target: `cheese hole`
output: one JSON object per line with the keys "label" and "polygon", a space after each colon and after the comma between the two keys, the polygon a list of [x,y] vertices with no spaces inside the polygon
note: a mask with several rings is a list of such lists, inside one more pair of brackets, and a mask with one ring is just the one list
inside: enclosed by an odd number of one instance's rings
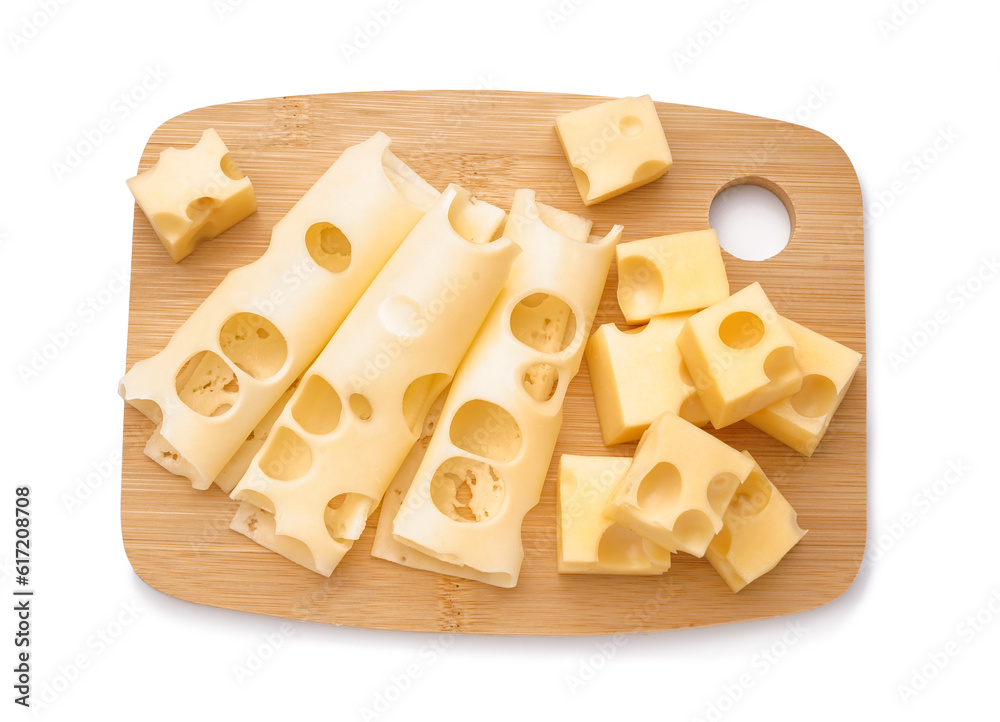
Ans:
{"label": "cheese hole", "polygon": [[779,382],[790,379],[800,373],[794,354],[794,349],[789,346],[784,346],[773,349],[765,360],[763,366],[763,371],[772,382]]}
{"label": "cheese hole", "polygon": [[531,365],[524,373],[522,379],[522,386],[529,395],[537,401],[544,402],[554,397],[558,388],[559,380],[558,370],[551,364],[540,363]]}
{"label": "cheese hole", "polygon": [[795,412],[804,417],[811,418],[818,418],[827,413],[836,399],[837,391],[833,382],[825,376],[818,374],[809,374],[804,377],[802,386],[799,392],[791,396],[790,403]]}
{"label": "cheese hole", "polygon": [[728,315],[719,326],[719,338],[729,347],[735,349],[744,349],[751,348],[759,343],[764,337],[765,329],[763,322],[756,314],[746,311],[740,311]]}
{"label": "cheese hole", "polygon": [[641,120],[635,116],[631,115],[627,115],[620,119],[618,125],[619,132],[625,137],[634,137],[640,134],[644,128]]}
{"label": "cheese hole", "polygon": [[190,202],[186,209],[186,214],[189,219],[196,221],[202,219],[210,213],[214,208],[219,206],[222,203],[217,199],[205,196],[198,198]]}
{"label": "cheese hole", "polygon": [[707,497],[709,505],[717,515],[721,517],[726,510],[733,496],[734,492],[740,484],[739,480],[734,474],[726,472],[718,475],[712,479],[707,488]]}
{"label": "cheese hole", "polygon": [[236,162],[232,159],[231,154],[227,153],[220,159],[220,168],[227,177],[233,180],[239,180],[244,178],[244,174]]}
{"label": "cheese hole", "polygon": [[237,500],[248,503],[266,512],[273,514],[275,509],[272,500],[263,493],[253,490],[246,489],[239,491]]}
{"label": "cheese hole", "polygon": [[602,535],[598,545],[598,563],[611,566],[620,569],[634,569],[648,566],[648,560],[644,551],[642,538],[634,532],[616,523],[608,527]]}
{"label": "cheese hole", "polygon": [[661,161],[655,160],[651,160],[640,164],[633,173],[633,183],[643,182],[652,177],[658,176],[665,172],[666,168],[666,164]]}
{"label": "cheese hole", "polygon": [[363,421],[369,420],[372,415],[372,407],[368,399],[360,393],[355,393],[350,396],[349,401],[350,408],[356,417]]}
{"label": "cheese hole", "polygon": [[655,313],[663,297],[664,288],[662,275],[656,265],[643,256],[636,255],[623,257],[618,267],[619,282],[617,291],[619,302],[623,309],[628,309],[629,317],[649,317]]}
{"label": "cheese hole", "polygon": [[207,417],[219,416],[230,411],[235,404],[239,394],[239,384],[235,373],[228,363],[215,353],[207,349],[193,355],[181,366],[175,377],[175,390],[180,400],[189,408],[197,413]]}
{"label": "cheese hole", "polygon": [[688,509],[679,515],[675,521],[671,531],[678,541],[680,546],[701,546],[705,538],[712,538],[715,534],[714,525],[705,513],[697,509]]}
{"label": "cheese hole", "polygon": [[567,303],[555,295],[544,293],[536,293],[523,298],[512,310],[510,318],[510,328],[515,338],[527,346],[543,353],[558,353],[569,347],[575,339],[577,327],[575,315]]}
{"label": "cheese hole", "polygon": [[241,312],[230,317],[223,325],[219,334],[219,343],[224,354],[239,368],[254,378],[260,380],[268,379],[280,371],[287,359],[287,344],[283,335],[270,321],[263,317],[249,312]]}
{"label": "cheese hole", "polygon": [[422,318],[420,305],[413,299],[402,295],[398,295],[387,299],[380,304],[378,311],[379,318],[383,326],[390,332],[399,337],[410,339],[418,337],[426,330],[427,324]]}
{"label": "cheese hole", "polygon": [[311,450],[304,440],[294,431],[290,428],[282,426],[270,435],[265,445],[259,463],[261,470],[271,478],[280,481],[293,481],[302,477],[307,473],[312,463]]}
{"label": "cheese hole", "polygon": [[460,407],[453,417],[449,431],[452,443],[461,450],[499,462],[506,462],[515,458],[520,451],[522,444],[522,434],[518,424],[510,413],[496,404],[478,399],[467,402]]}
{"label": "cheese hole", "polygon": [[648,540],[643,540],[644,551],[650,559],[659,564],[669,564],[670,560],[670,551],[652,542]]}
{"label": "cheese hole", "polygon": [[637,490],[637,504],[645,511],[653,515],[659,516],[669,513],[676,504],[680,496],[682,482],[680,473],[676,466],[669,462],[661,461],[656,464],[643,478]]}
{"label": "cheese hole", "polygon": [[352,253],[351,243],[340,229],[328,222],[320,222],[310,226],[305,235],[306,247],[312,258],[318,265],[331,272],[338,273],[347,269],[351,263]]}
{"label": "cheese hole", "polygon": [[728,527],[724,527],[715,537],[710,545],[714,552],[724,557],[729,553],[732,541],[732,536]]}
{"label": "cheese hole", "polygon": [[371,501],[366,495],[357,493],[342,493],[332,498],[324,510],[324,522],[328,533],[334,541],[342,544],[349,543],[359,538],[365,527],[367,518],[371,509]]}
{"label": "cheese hole", "polygon": [[319,435],[327,434],[333,431],[339,424],[342,412],[342,403],[340,397],[330,384],[321,376],[313,373],[306,381],[298,395],[291,411],[293,418],[308,433]]}
{"label": "cheese hole", "polygon": [[590,181],[589,177],[585,171],[573,165],[571,169],[574,179],[583,198],[587,198],[589,195]]}
{"label": "cheese hole", "polygon": [[419,377],[410,383],[404,393],[402,404],[402,410],[405,421],[411,432],[415,436],[419,436],[428,412],[449,382],[450,375],[442,373],[434,373]]}
{"label": "cheese hole", "polygon": [[452,457],[444,462],[436,471],[431,482],[430,489],[431,499],[437,509],[452,520],[465,523],[485,521],[496,516],[502,508],[505,492],[505,487],[501,476],[493,466],[485,462],[461,457]]}
{"label": "cheese hole", "polygon": [[742,517],[750,517],[758,514],[766,508],[770,502],[773,487],[756,474],[751,474],[747,481],[740,485],[729,506],[729,512],[734,513]]}

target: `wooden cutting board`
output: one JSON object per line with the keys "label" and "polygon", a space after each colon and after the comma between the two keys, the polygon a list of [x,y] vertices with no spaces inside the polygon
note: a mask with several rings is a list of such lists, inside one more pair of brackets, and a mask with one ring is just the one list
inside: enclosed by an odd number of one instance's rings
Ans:
{"label": "wooden cutting board", "polygon": [[[200,108],[166,121],[148,140],[138,170],[149,168],[166,146],[192,146],[206,127],[215,127],[256,189],[259,212],[177,264],[172,263],[140,210],[135,209],[127,366],[156,353],[229,270],[253,261],[265,250],[271,228],[344,150],[381,129],[393,139],[392,151],[438,189],[455,181],[491,203],[508,208],[515,188],[533,187],[540,201],[591,218],[598,233],[622,222],[625,240],[709,227],[709,205],[720,190],[735,183],[756,183],[777,192],[790,212],[793,231],[786,250],[768,260],[754,263],[723,254],[733,291],[759,279],[779,313],[865,352],[864,258],[862,206],[858,179],[843,149],[821,133],[783,122],[722,111],[657,102],[657,107],[675,162],[667,175],[651,184],[592,207],[583,206],[553,128],[555,115],[605,100],[597,97],[513,92],[427,91],[359,93],[274,98]],[[608,449],[602,444],[586,363],[568,389],[564,423],[540,504],[525,518],[525,557],[519,584],[511,591],[399,566],[370,556],[374,521],[330,579],[315,575],[227,528],[237,505],[216,488],[201,493],[142,455],[153,424],[131,407],[124,407],[122,526],[125,548],[136,573],[152,587],[182,599],[213,606],[333,624],[385,629],[503,634],[573,634],[645,632],[761,618],[807,610],[838,598],[851,584],[860,568],[866,541],[866,369],[864,361],[820,449],[808,460],[743,422],[715,434],[738,449],[748,449],[797,511],[807,534],[774,571],[733,595],[707,561],[676,553],[671,571],[661,577],[562,575],[556,573],[554,479],[561,453],[632,456],[634,443]],[[616,269],[612,266],[595,324],[624,321],[616,301]]]}

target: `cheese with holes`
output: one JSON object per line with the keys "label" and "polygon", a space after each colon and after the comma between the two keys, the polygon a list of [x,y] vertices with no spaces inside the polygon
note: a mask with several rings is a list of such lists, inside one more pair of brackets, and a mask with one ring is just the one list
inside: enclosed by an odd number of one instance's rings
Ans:
{"label": "cheese with holes", "polygon": [[504,233],[523,249],[511,271],[510,278],[456,376],[429,447],[393,520],[383,516],[379,524],[392,524],[393,539],[423,555],[409,554],[405,565],[418,566],[428,556],[452,566],[449,573],[507,587],[515,586],[523,558],[521,528],[525,514],[538,503],[561,425],[563,398],[581,363],[585,341],[602,295],[614,248],[623,228],[615,225],[604,237],[590,236],[591,222],[537,202],[533,190],[517,190]]}
{"label": "cheese with holes", "polygon": [[255,541],[320,574],[329,576],[365,528],[366,522],[417,439],[429,407],[448,384],[506,280],[519,248],[507,238],[497,238],[505,215],[501,209],[476,200],[453,184],[438,198],[395,253],[307,372],[248,470],[230,496],[257,507],[255,528],[234,519],[234,527]]}
{"label": "cheese with holes", "polygon": [[557,116],[555,123],[556,131],[585,205],[593,205],[655,180],[663,175],[672,165],[670,150],[653,101],[646,95],[612,100]]}
{"label": "cheese with holes", "polygon": [[637,440],[655,419],[667,410],[698,426],[708,424],[708,418],[676,344],[677,337],[689,313],[653,317],[646,326],[622,330],[612,323],[601,325],[588,341],[586,355],[596,408],[604,442],[608,446]]}
{"label": "cheese with holes", "polygon": [[157,424],[144,452],[171,472],[188,477],[196,488],[207,489],[261,420],[291,384],[316,357],[381,268],[439,194],[389,151],[390,138],[379,132],[367,141],[349,148],[273,228],[269,248],[256,262],[230,272],[155,356],[135,363],[119,384],[122,397]]}
{"label": "cheese with holes", "polygon": [[604,514],[643,537],[671,551],[682,551],[701,558],[714,536],[723,528],[722,517],[739,485],[746,479],[753,467],[753,462],[712,435],[669,412],[658,417],[640,439],[632,463],[617,488]]}
{"label": "cheese with holes", "polygon": [[704,230],[656,237],[620,244],[616,250],[618,274],[617,299],[627,322],[633,324],[648,321],[652,316],[699,310],[724,300],[729,296],[729,285],[720,245],[714,230]]}
{"label": "cheese with holes", "polygon": [[174,262],[178,262],[188,255],[203,241],[214,238],[256,211],[256,202],[253,187],[232,158],[225,144],[213,128],[205,129],[197,144],[188,149],[167,148],[161,152],[156,164],[127,181],[128,186],[153,229]]}
{"label": "cheese with holes", "polygon": [[[796,512],[755,462],[751,473],[739,487],[723,516],[723,528],[708,547],[705,556],[731,589],[736,592],[772,569],[806,533],[798,524]],[[743,455],[752,460],[751,455],[744,451]]]}
{"label": "cheese with holes", "polygon": [[806,456],[811,456],[826,433],[834,414],[844,398],[858,368],[862,357],[860,353],[786,318],[782,318],[783,324],[796,343],[795,358],[804,376],[801,388],[797,393],[778,401],[746,417],[747,422]]}
{"label": "cheese with holes", "polygon": [[563,454],[560,459],[557,483],[557,564],[559,573],[656,575],[667,571],[670,566],[670,552],[610,519],[603,512],[631,463],[630,457],[582,456]]}
{"label": "cheese with holes", "polygon": [[774,309],[759,283],[755,282],[723,301],[693,315],[686,322],[677,339],[678,346],[711,421],[716,428],[723,428],[781,399],[797,392],[801,388],[803,375],[795,359],[795,341]]}

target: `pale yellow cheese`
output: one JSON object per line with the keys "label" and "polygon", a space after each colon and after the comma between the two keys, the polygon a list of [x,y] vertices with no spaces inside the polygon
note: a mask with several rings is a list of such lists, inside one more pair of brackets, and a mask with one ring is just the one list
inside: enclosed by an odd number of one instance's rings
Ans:
{"label": "pale yellow cheese", "polygon": [[729,285],[721,250],[715,231],[710,229],[655,237],[621,244],[616,249],[618,276],[617,299],[627,322],[631,324],[640,323],[656,315],[699,310],[724,300],[729,296]]}
{"label": "pale yellow cheese", "polygon": [[258,506],[257,521],[272,513],[274,522],[256,524],[249,537],[322,575],[329,576],[365,528],[366,521],[417,439],[429,407],[448,384],[508,276],[509,268],[521,249],[508,239],[491,240],[497,235],[505,215],[501,209],[478,202],[458,186],[450,186],[423,216],[377,277],[305,375],[231,498]]}
{"label": "pale yellow cheese", "polygon": [[698,426],[708,424],[708,418],[676,344],[677,337],[689,313],[653,317],[647,325],[622,331],[613,322],[599,327],[588,342],[585,354],[604,444],[611,445],[637,440],[659,414],[669,411]]}
{"label": "pale yellow cheese", "polygon": [[679,348],[713,426],[723,428],[783,398],[799,391],[803,377],[794,356],[795,342],[759,284],[755,282],[722,301],[688,318],[677,339]]}
{"label": "pale yellow cheese", "polygon": [[[504,233],[524,250],[513,266],[508,282],[455,377],[435,433],[394,518],[383,515],[379,525],[392,524],[394,540],[420,554],[406,554],[390,549],[382,555],[396,559],[406,556],[406,564],[509,587],[516,584],[523,556],[521,528],[524,515],[538,503],[562,420],[562,406],[567,387],[579,369],[588,332],[600,301],[614,248],[623,228],[616,226],[603,237],[590,236],[591,222],[536,202],[533,191],[523,189],[516,192]],[[425,563],[428,557],[450,566]]]}
{"label": "pale yellow cheese", "polygon": [[753,462],[715,437],[671,413],[667,412],[657,418],[641,438],[631,465],[616,489],[605,515],[669,551],[683,551],[698,557],[703,556],[710,542],[723,526],[722,516],[738,486],[746,479],[753,467]]}
{"label": "pale yellow cheese", "polygon": [[667,571],[670,566],[670,552],[615,522],[603,514],[618,484],[624,476],[632,460],[624,457],[563,455],[561,455],[557,483],[557,564],[559,573],[656,575]]}
{"label": "pale yellow cheese", "polygon": [[572,170],[573,175],[585,206],[598,203],[655,180],[664,174],[672,164],[670,150],[653,101],[646,95],[612,100],[557,116],[555,123],[556,131]]}
{"label": "pale yellow cheese", "polygon": [[273,228],[269,248],[257,261],[232,271],[179,328],[162,351],[133,365],[121,381],[120,395],[157,424],[145,453],[171,472],[187,476],[195,487],[206,490],[253,430],[291,384],[317,356],[369,284],[439,194],[389,151],[390,138],[379,132],[367,141],[349,148]]}
{"label": "pale yellow cheese", "polygon": [[167,148],[160,153],[158,161],[150,168],[127,181],[128,187],[173,261],[178,262],[187,256],[203,241],[212,239],[256,211],[256,202],[253,187],[232,158],[226,146],[216,131],[211,128],[205,130],[197,144],[187,149]]}
{"label": "pale yellow cheese", "polygon": [[[750,474],[737,490],[723,516],[723,528],[708,547],[705,556],[733,591],[737,592],[749,583],[771,570],[806,533],[798,524],[796,512],[755,462]],[[752,459],[749,453],[743,451],[746,457]]]}
{"label": "pale yellow cheese", "polygon": [[796,343],[795,358],[804,376],[801,389],[791,396],[782,399],[746,417],[746,421],[806,456],[811,456],[826,433],[834,414],[845,396],[861,361],[860,353],[786,318],[781,319]]}

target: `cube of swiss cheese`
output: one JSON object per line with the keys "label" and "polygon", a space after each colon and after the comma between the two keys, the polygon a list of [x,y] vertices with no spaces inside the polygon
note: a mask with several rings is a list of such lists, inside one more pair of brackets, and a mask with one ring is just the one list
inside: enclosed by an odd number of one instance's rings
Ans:
{"label": "cube of swiss cheese", "polygon": [[671,166],[672,160],[668,144],[654,104],[650,95],[613,100],[567,113],[556,118],[555,125],[557,134],[571,166],[573,175],[585,205],[593,205],[655,180],[664,174]]}
{"label": "cube of swiss cheese", "polygon": [[252,184],[232,159],[226,146],[214,129],[205,129],[197,145],[187,149],[166,148],[152,167],[127,181],[128,187],[173,261],[178,262],[191,253],[200,242],[214,238],[257,210]]}

